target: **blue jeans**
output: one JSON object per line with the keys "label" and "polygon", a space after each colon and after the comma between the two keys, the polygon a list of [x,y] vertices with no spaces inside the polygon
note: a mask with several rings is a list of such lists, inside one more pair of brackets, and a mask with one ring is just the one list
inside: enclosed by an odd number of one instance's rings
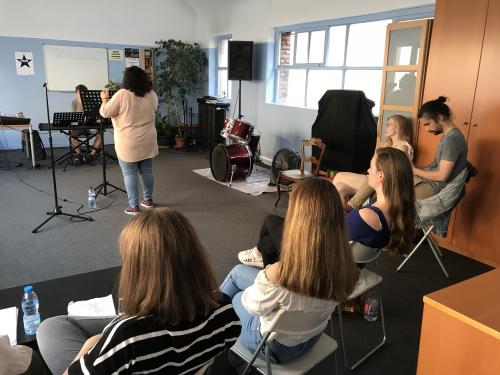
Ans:
{"label": "blue jeans", "polygon": [[151,158],[136,162],[126,162],[120,159],[119,160],[119,164],[121,168],[128,197],[129,207],[139,207],[138,188],[138,176],[140,174],[143,191],[144,200],[152,200],[153,186],[154,181],[153,172],[153,159]]}
{"label": "blue jeans", "polygon": [[[231,271],[220,286],[220,290],[225,294],[232,299],[233,308],[240,319],[242,328],[241,333],[238,340],[251,352],[255,352],[259,343],[263,339],[260,330],[260,317],[256,315],[252,315],[246,310],[241,301],[242,294],[245,289],[253,284],[257,274],[260,270],[256,268],[244,265],[237,265]],[[286,346],[276,341],[272,341],[268,345],[271,355],[276,361],[283,363],[295,359],[299,357],[311,349],[317,341],[319,336],[312,338],[305,342],[292,347]]]}

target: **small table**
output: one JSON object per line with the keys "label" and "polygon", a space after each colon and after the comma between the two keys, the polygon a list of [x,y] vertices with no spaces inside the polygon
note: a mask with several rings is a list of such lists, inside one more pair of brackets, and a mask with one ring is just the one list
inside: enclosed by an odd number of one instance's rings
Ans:
{"label": "small table", "polygon": [[476,375],[497,374],[500,368],[500,302],[499,298],[500,268],[424,296],[424,307],[417,372],[418,375],[439,374],[472,374]]}
{"label": "small table", "polygon": [[[30,124],[18,124],[14,125],[4,124],[0,124],[0,128],[12,129],[23,128],[28,128],[30,141],[31,149],[32,167],[35,168],[36,167],[36,163],[34,150],[34,146],[32,130],[32,125]],[[28,147],[26,147],[26,153],[28,158],[29,158],[29,154]]]}
{"label": "small table", "polygon": [[[118,277],[121,267],[116,267],[107,269],[65,277],[32,284],[33,288],[39,299],[40,309],[39,309],[42,321],[47,318],[59,315],[67,315],[67,306],[70,301],[86,300],[91,298],[102,297],[111,294],[117,290],[118,282]],[[23,328],[23,316],[21,308],[21,301],[23,294],[23,286],[0,290],[0,309],[15,306],[19,308],[17,332],[17,343],[27,345],[32,347],[36,345],[36,336],[26,335]],[[115,297],[115,307],[117,307],[117,301]]]}

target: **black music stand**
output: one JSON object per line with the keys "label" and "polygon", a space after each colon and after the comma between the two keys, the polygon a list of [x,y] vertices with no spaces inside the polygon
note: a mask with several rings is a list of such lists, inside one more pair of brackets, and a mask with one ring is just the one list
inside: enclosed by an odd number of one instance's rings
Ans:
{"label": "black music stand", "polygon": [[[101,142],[102,166],[103,182],[96,187],[96,198],[102,191],[103,195],[108,195],[107,187],[109,186],[115,189],[109,193],[119,190],[126,193],[126,191],[108,182],[106,174],[106,156],[104,148],[104,124],[109,122],[112,120],[102,118],[98,112],[102,102],[99,90],[87,90],[80,92],[80,96],[86,120],[93,119],[100,124]],[[109,90],[109,95],[110,97],[116,92]]]}
{"label": "black music stand", "polygon": [[85,114],[82,112],[57,112],[53,114],[53,121],[52,123],[54,127],[65,127],[69,129],[58,129],[63,133],[71,139],[75,139],[80,143],[76,146],[73,146],[70,141],[70,147],[69,151],[57,158],[54,162],[61,164],[66,161],[63,171],[65,171],[68,165],[71,161],[72,154],[74,150],[84,144],[90,149],[90,140],[96,136],[96,134],[87,136],[84,142],[72,135],[70,127],[76,125],[80,126],[84,124],[85,120]]}
{"label": "black music stand", "polygon": [[38,226],[32,230],[32,233],[37,233],[39,229],[54,217],[60,215],[67,216],[73,218],[77,218],[88,221],[93,221],[93,218],[79,215],[70,214],[66,213],[61,210],[62,206],[59,205],[58,201],[56,179],[55,175],[54,158],[53,150],[52,133],[52,125],[50,120],[50,116],[48,98],[48,91],[47,84],[44,84],[46,100],[46,107],[49,130],[50,159],[51,163],[52,177],[53,182],[54,204],[55,206],[53,212],[47,212],[47,215],[50,215],[50,217],[44,221]]}
{"label": "black music stand", "polygon": [[84,121],[84,113],[82,112],[57,112],[53,114],[53,120],[52,125],[56,127],[59,126],[79,125],[83,123]]}

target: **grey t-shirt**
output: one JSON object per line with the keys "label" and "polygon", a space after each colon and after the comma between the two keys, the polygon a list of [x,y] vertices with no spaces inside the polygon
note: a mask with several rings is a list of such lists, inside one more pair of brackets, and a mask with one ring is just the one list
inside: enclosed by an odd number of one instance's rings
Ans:
{"label": "grey t-shirt", "polygon": [[439,144],[436,152],[434,161],[428,166],[423,169],[429,170],[438,170],[440,161],[443,160],[451,161],[455,162],[454,166],[446,182],[431,181],[427,180],[428,183],[436,194],[450,181],[466,168],[467,162],[468,147],[464,137],[458,128],[454,128],[445,135],[442,138]]}

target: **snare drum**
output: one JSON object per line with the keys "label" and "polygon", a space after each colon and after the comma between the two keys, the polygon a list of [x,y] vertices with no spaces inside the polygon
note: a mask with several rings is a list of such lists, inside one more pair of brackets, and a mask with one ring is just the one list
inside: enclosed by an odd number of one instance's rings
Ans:
{"label": "snare drum", "polygon": [[238,120],[234,120],[234,123],[229,133],[228,137],[234,141],[240,143],[248,144],[249,140],[254,128],[251,124]]}
{"label": "snare drum", "polygon": [[251,174],[253,165],[252,158],[252,154],[249,148],[246,144],[240,144],[237,143],[229,145],[218,144],[213,147],[210,153],[210,166],[212,174],[217,181],[226,182],[230,181],[232,171],[233,173],[233,179],[244,178],[248,177]]}

